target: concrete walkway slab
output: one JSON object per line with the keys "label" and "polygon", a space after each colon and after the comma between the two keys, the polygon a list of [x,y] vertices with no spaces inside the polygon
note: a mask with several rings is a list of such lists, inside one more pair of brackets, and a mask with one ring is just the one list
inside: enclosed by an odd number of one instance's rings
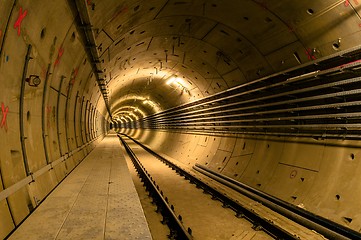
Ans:
{"label": "concrete walkway slab", "polygon": [[109,134],[103,140],[83,161],[46,199],[24,222],[8,239],[105,239],[109,240],[118,239],[152,239],[139,199],[120,148],[120,143],[116,134]]}

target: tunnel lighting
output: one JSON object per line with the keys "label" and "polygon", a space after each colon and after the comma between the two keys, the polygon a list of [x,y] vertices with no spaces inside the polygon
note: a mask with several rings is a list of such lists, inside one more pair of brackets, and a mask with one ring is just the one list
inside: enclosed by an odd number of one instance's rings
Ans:
{"label": "tunnel lighting", "polygon": [[131,112],[128,113],[129,116],[133,116],[135,119],[136,120],[140,119],[138,117],[138,116]]}
{"label": "tunnel lighting", "polygon": [[176,85],[176,88],[178,88],[183,92],[181,93],[185,92],[189,94],[190,95],[191,95],[189,90],[185,85],[185,83],[183,79],[178,77],[172,77],[165,83],[170,86],[171,84]]}
{"label": "tunnel lighting", "polygon": [[176,78],[174,77],[172,77],[169,79],[168,80],[166,83],[168,85],[170,85],[176,81]]}
{"label": "tunnel lighting", "polygon": [[124,114],[129,112],[133,112],[132,113],[137,115],[139,119],[140,118],[143,118],[146,114],[140,109],[136,107],[132,106],[124,106],[120,108],[113,112],[114,117],[115,116],[118,116],[119,119],[119,114]]}
{"label": "tunnel lighting", "polygon": [[184,89],[184,83],[183,79],[182,79],[178,77],[172,77],[168,79],[166,83],[168,85],[170,85],[174,83],[179,86],[183,87]]}
{"label": "tunnel lighting", "polygon": [[156,105],[155,104],[153,101],[149,100],[144,100],[143,103],[144,104],[152,106]]}
{"label": "tunnel lighting", "polygon": [[144,100],[143,103],[144,105],[148,105],[155,109],[155,110],[159,111],[160,110],[156,103],[154,101],[150,100],[146,99],[148,100]]}
{"label": "tunnel lighting", "polygon": [[144,100],[143,103],[144,104],[152,106],[154,106],[154,103],[150,100]]}
{"label": "tunnel lighting", "polygon": [[170,85],[174,83],[177,85],[179,85],[183,86],[183,80],[181,78],[177,77],[173,77],[171,78],[167,81],[167,85]]}

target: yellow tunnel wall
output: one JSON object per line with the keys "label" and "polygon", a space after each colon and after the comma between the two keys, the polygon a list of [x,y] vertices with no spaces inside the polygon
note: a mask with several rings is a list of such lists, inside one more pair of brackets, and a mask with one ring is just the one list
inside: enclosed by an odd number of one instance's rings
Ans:
{"label": "yellow tunnel wall", "polygon": [[[108,117],[105,111],[103,99],[100,93],[83,45],[80,41],[73,16],[66,1],[7,1],[0,3],[0,57],[0,102],[1,106],[0,117],[1,124],[0,133],[1,154],[0,155],[0,240],[6,236],[25,219],[28,214],[71,172],[102,138],[107,133]],[[37,86],[32,86],[34,77],[27,82],[31,75],[40,77],[41,83]]]}
{"label": "yellow tunnel wall", "polygon": [[[34,209],[94,147],[108,131],[109,121],[104,102],[97,85],[93,70],[80,39],[72,12],[66,1],[17,1],[3,0],[0,6],[0,105],[0,142],[1,146],[0,165],[0,238],[4,238],[31,213]],[[359,141],[323,140],[278,137],[244,136],[221,137],[204,134],[184,133],[135,129],[125,131],[157,151],[164,153],[190,167],[198,163],[270,194],[357,230],[361,228],[361,185],[359,181],[361,174]],[[32,75],[40,77],[41,83],[37,87],[29,85],[25,80]],[[346,218],[353,220],[349,224]]]}

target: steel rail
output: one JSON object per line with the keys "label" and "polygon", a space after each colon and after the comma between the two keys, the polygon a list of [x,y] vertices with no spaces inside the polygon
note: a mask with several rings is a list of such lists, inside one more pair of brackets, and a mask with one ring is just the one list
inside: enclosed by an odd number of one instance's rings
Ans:
{"label": "steel rail", "polygon": [[158,211],[160,211],[163,216],[163,223],[168,225],[170,229],[170,233],[169,238],[172,239],[186,240],[187,239],[193,239],[190,227],[186,230],[181,221],[181,217],[175,214],[173,205],[170,205],[168,199],[164,196],[159,187],[146,170],[141,163],[137,157],[122,137],[118,133],[118,136],[131,160],[144,184],[146,188],[153,200],[158,206]]}
{"label": "steel rail", "polygon": [[[320,233],[324,236],[331,239],[361,239],[361,233],[355,231],[325,218],[317,215],[301,208],[294,206],[294,205],[272,196],[266,193],[251,187],[243,183],[237,181],[233,179],[222,174],[216,172],[204,166],[197,164],[192,168],[199,172],[212,178],[253,199],[260,202],[266,206],[278,212],[303,225]],[[306,219],[299,218],[293,214],[290,214],[290,212],[294,213]]]}
{"label": "steel rail", "polygon": [[[327,219],[312,213],[279,199],[226,176],[211,170],[201,165],[197,164],[193,168],[199,172],[210,177],[252,199],[262,203],[264,205],[286,217],[308,228],[317,232],[330,239],[361,239],[361,233],[358,232]],[[188,179],[193,183],[200,187],[205,191],[209,193],[215,198],[223,202],[224,206],[229,207],[236,211],[236,213],[249,217],[246,213],[247,209],[239,209],[238,203],[204,183],[194,176],[149,148],[138,141],[124,134],[120,135],[126,136],[137,144],[169,166],[178,173]],[[297,239],[297,236],[292,235],[289,233],[278,228],[274,230],[282,232],[279,234],[287,234],[283,236],[278,235],[266,228],[267,227],[276,227],[271,223],[274,226],[268,226],[270,222],[266,220],[266,223],[260,223],[261,219],[258,219],[257,224],[268,233],[278,239]],[[256,214],[253,211],[252,214]]]}
{"label": "steel rail", "polygon": [[163,157],[158,154],[146,146],[142,144],[138,141],[130,137],[125,134],[119,134],[127,137],[136,143],[144,149],[156,157],[174,170],[179,174],[187,179],[192,183],[197,185],[197,187],[203,189],[205,193],[209,193],[213,199],[216,199],[222,202],[224,207],[228,207],[235,211],[237,217],[242,217],[250,221],[253,225],[253,229],[262,230],[268,234],[276,239],[298,239],[298,237],[284,229],[275,224],[271,221],[259,215],[246,206],[242,206],[239,202],[229,197],[223,193],[215,189],[210,186],[186,171],[179,167],[175,164]]}

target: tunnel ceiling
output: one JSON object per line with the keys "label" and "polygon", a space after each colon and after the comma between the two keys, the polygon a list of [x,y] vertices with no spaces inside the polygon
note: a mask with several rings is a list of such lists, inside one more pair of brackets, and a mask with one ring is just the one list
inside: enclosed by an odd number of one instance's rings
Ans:
{"label": "tunnel ceiling", "polygon": [[[88,12],[109,95],[109,107],[114,116],[140,117],[157,112],[222,91],[241,84],[329,55],[356,45],[361,22],[356,9],[358,1],[280,1],[276,0],[212,1],[189,0],[102,1],[88,1]],[[175,76],[176,80],[170,81]]]}

